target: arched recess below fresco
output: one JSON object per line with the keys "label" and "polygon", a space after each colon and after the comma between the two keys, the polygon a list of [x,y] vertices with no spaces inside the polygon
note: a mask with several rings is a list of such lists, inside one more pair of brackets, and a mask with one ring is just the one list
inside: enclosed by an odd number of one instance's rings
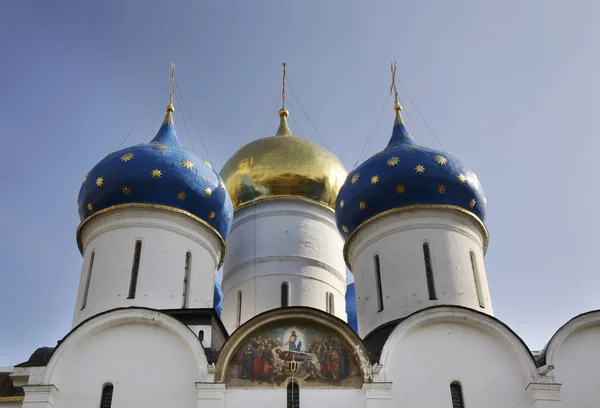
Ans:
{"label": "arched recess below fresco", "polygon": [[[365,346],[347,323],[323,311],[306,307],[286,307],[265,312],[246,322],[232,334],[221,350],[215,372],[215,382],[226,384],[227,388],[247,388],[251,387],[270,388],[285,388],[290,379],[295,379],[299,383],[301,388],[360,388],[364,382],[372,382],[372,373]],[[296,361],[296,370],[293,375],[291,371],[292,361]]]}

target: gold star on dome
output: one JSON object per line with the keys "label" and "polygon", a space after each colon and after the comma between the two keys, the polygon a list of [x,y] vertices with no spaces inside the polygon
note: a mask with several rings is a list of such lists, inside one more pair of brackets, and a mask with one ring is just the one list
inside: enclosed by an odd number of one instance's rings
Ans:
{"label": "gold star on dome", "polygon": [[398,157],[392,157],[387,160],[387,165],[391,167],[392,167],[398,164],[400,160],[399,159]]}
{"label": "gold star on dome", "polygon": [[185,168],[190,169],[194,167],[194,164],[190,161],[188,159],[184,159],[180,161],[182,162],[181,163]]}
{"label": "gold star on dome", "polygon": [[80,205],[81,204],[77,203],[77,211],[81,210],[80,209]]}
{"label": "gold star on dome", "polygon": [[211,197],[212,191],[210,187],[206,187],[204,190],[204,192],[205,196],[209,197],[210,195]]}
{"label": "gold star on dome", "polygon": [[411,134],[407,133],[407,135],[409,138],[414,140],[413,136]]}
{"label": "gold star on dome", "polygon": [[471,199],[469,202],[469,207],[472,208],[476,205],[476,201],[475,199]]}
{"label": "gold star on dome", "polygon": [[221,180],[219,180],[219,184],[222,189],[225,190],[226,190],[226,187],[223,181]]}
{"label": "gold star on dome", "polygon": [[434,158],[434,161],[439,164],[441,165],[445,165],[447,163],[447,159],[444,157],[440,155],[436,155]]}
{"label": "gold star on dome", "polygon": [[166,150],[166,147],[162,145],[159,145],[152,147],[156,150],[162,151]]}
{"label": "gold star on dome", "polygon": [[359,180],[360,176],[360,174],[359,173],[355,173],[351,178],[351,183],[354,184]]}
{"label": "gold star on dome", "polygon": [[88,203],[87,206],[87,208],[89,211],[93,211],[93,205],[90,203]]}
{"label": "gold star on dome", "polygon": [[398,184],[395,189],[396,193],[400,194],[405,192],[406,190],[404,185],[402,184]]}
{"label": "gold star on dome", "polygon": [[98,186],[102,186],[104,183],[104,178],[102,177],[98,177],[96,180],[96,185]]}
{"label": "gold star on dome", "polygon": [[470,171],[469,173],[468,171],[469,176],[470,176],[476,180],[478,179],[476,174],[474,172]]}
{"label": "gold star on dome", "polygon": [[440,194],[444,194],[446,191],[446,186],[442,184],[439,184],[437,188],[437,192]]}
{"label": "gold star on dome", "polygon": [[340,208],[344,208],[345,202],[344,200],[341,200],[339,204]]}
{"label": "gold star on dome", "polygon": [[418,173],[424,173],[425,169],[423,165],[420,164],[415,167],[415,171]]}
{"label": "gold star on dome", "polygon": [[201,161],[207,166],[207,167],[212,168],[212,166],[208,161],[204,160]]}
{"label": "gold star on dome", "polygon": [[152,178],[161,178],[162,174],[162,171],[158,169],[155,169],[151,171]]}
{"label": "gold star on dome", "polygon": [[415,145],[408,145],[407,147],[411,149],[419,149],[419,146]]}
{"label": "gold star on dome", "polygon": [[373,175],[375,176],[372,176],[370,180],[371,184],[377,184],[379,181],[379,176],[377,175]]}
{"label": "gold star on dome", "polygon": [[181,191],[177,193],[177,198],[180,200],[185,200],[187,198],[187,194],[183,191]]}
{"label": "gold star on dome", "polygon": [[460,173],[457,177],[458,177],[459,181],[462,183],[466,182],[466,176],[464,174]]}
{"label": "gold star on dome", "polygon": [[214,219],[216,215],[216,212],[214,211],[210,211],[208,215],[209,220],[210,219]]}
{"label": "gold star on dome", "polygon": [[131,195],[131,191],[132,191],[130,187],[126,186],[122,188],[122,193],[126,196],[127,196]]}
{"label": "gold star on dome", "polygon": [[342,224],[342,228],[343,232],[348,233],[349,230],[347,226],[343,225]]}
{"label": "gold star on dome", "polygon": [[84,177],[83,182],[85,183],[87,180],[89,176],[89,173],[87,173]]}
{"label": "gold star on dome", "polygon": [[359,207],[361,210],[365,210],[367,207],[367,206],[366,202],[362,201],[360,201],[359,206]]}
{"label": "gold star on dome", "polygon": [[107,154],[106,157],[107,157],[111,156],[115,154],[115,152],[111,152]]}
{"label": "gold star on dome", "polygon": [[227,220],[231,220],[232,215],[230,214],[232,213],[228,213],[227,216]]}
{"label": "gold star on dome", "polygon": [[132,153],[126,153],[121,156],[120,159],[122,162],[126,162],[130,161],[134,158],[134,154]]}

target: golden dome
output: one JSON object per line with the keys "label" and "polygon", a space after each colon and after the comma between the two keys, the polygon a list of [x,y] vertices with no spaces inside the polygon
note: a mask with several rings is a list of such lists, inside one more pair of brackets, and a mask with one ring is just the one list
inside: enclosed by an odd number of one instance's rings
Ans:
{"label": "golden dome", "polygon": [[276,136],[261,138],[246,145],[237,151],[225,164],[220,174],[229,193],[235,209],[264,199],[283,198],[309,199],[334,209],[337,195],[347,176],[347,172],[337,157],[326,149],[310,141],[291,135],[287,122],[288,110],[282,109],[279,113],[281,123]]}

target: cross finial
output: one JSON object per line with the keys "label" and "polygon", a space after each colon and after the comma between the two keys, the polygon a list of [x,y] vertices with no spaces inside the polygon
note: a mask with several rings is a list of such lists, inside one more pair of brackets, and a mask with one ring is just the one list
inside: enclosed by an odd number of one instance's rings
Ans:
{"label": "cross finial", "polygon": [[175,79],[174,75],[175,69],[175,65],[173,62],[171,65],[171,84],[169,98],[169,104],[167,108],[167,112],[168,111],[174,112],[173,101],[174,94],[175,90]]}
{"label": "cross finial", "polygon": [[394,61],[391,65],[392,81],[390,89],[390,94],[394,93],[394,111],[398,112],[399,111],[401,110],[401,106],[399,102],[398,93],[396,83],[396,73],[397,65]]}
{"label": "cross finial", "polygon": [[282,65],[283,74],[282,79],[282,109],[285,109],[285,97],[286,75],[286,64],[285,61]]}

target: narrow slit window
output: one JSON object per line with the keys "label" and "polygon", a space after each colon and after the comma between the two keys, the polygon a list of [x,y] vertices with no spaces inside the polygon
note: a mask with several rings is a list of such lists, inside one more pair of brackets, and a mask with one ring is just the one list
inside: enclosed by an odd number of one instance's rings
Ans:
{"label": "narrow slit window", "polygon": [[482,293],[481,285],[479,277],[479,273],[475,257],[475,253],[472,251],[470,251],[470,257],[471,263],[477,295],[478,300],[480,308],[485,308],[485,305]]}
{"label": "narrow slit window", "polygon": [[437,300],[434,278],[433,270],[432,265],[431,258],[430,245],[426,241],[423,245],[423,251],[425,267],[427,285],[429,300]]}
{"label": "narrow slit window", "polygon": [[457,381],[455,381],[450,384],[450,388],[452,404],[452,408],[464,408],[464,402],[462,388],[461,384]]}
{"label": "narrow slit window", "polygon": [[200,341],[203,341],[204,339],[204,332],[205,331],[201,330],[200,329],[198,337]]}
{"label": "narrow slit window", "polygon": [[90,257],[85,284],[84,290],[81,307],[82,311],[86,306],[89,290],[94,261],[95,255],[95,251],[92,251]]}
{"label": "narrow slit window", "polygon": [[283,282],[281,286],[281,307],[289,307],[290,305],[290,283],[288,282]]}
{"label": "narrow slit window", "polygon": [[142,240],[137,240],[135,243],[135,247],[133,260],[131,272],[131,276],[128,294],[127,299],[135,299],[138,278],[140,263],[142,244]]}
{"label": "narrow slit window", "polygon": [[103,386],[100,404],[100,408],[111,408],[112,404],[112,402],[113,392],[114,388],[112,384],[107,384]]}
{"label": "narrow slit window", "polygon": [[330,314],[335,314],[335,309],[334,294],[332,293],[328,293],[328,310]]}
{"label": "narrow slit window", "polygon": [[287,386],[287,408],[298,408],[300,407],[299,398],[299,389],[300,391],[299,384],[295,381],[290,381]]}
{"label": "narrow slit window", "polygon": [[326,312],[329,313],[330,313],[330,307],[329,296],[330,292],[326,292]]}
{"label": "narrow slit window", "polygon": [[190,286],[191,263],[191,259],[192,257],[191,252],[188,251],[186,254],[185,261],[184,279],[183,286],[183,299],[182,308],[188,308],[188,302]]}
{"label": "narrow slit window", "polygon": [[382,312],[384,308],[383,301],[383,297],[381,277],[380,263],[380,259],[378,254],[374,256],[375,275],[375,279],[377,294],[377,306],[378,312]]}
{"label": "narrow slit window", "polygon": [[236,326],[239,327],[241,323],[242,303],[242,292],[240,289],[237,294],[237,309],[236,322]]}

